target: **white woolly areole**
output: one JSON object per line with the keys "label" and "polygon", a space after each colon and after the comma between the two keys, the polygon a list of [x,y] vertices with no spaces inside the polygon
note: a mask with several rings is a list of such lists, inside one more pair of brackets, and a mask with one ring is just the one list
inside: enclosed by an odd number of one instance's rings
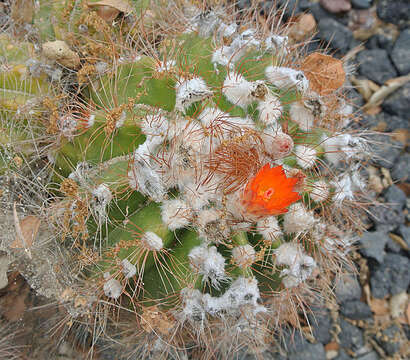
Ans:
{"label": "white woolly areole", "polygon": [[258,304],[260,296],[257,280],[254,278],[248,278],[240,277],[234,281],[224,294],[220,297],[213,297],[209,294],[204,294],[202,300],[203,308],[212,316],[217,316],[222,314],[222,312],[227,314],[237,316],[241,311],[241,307],[245,305],[251,306],[253,314],[255,315],[260,312],[265,312],[266,308]]}
{"label": "white woolly areole", "polygon": [[198,117],[198,120],[206,127],[207,127],[211,126],[213,122],[220,120],[225,120],[229,119],[230,115],[222,111],[218,108],[210,107],[206,107],[201,113]]}
{"label": "white woolly areole", "polygon": [[287,90],[294,87],[300,92],[303,93],[307,91],[309,87],[309,80],[307,79],[302,71],[295,70],[290,68],[284,67],[268,66],[265,71],[265,74],[268,80],[274,85],[280,89]]}
{"label": "white woolly areole", "polygon": [[232,23],[228,25],[224,23],[221,23],[217,31],[218,35],[224,37],[231,37],[236,31],[238,26],[236,23]]}
{"label": "white woolly areole", "polygon": [[122,273],[123,273],[125,278],[128,279],[136,275],[136,266],[129,261],[128,259],[124,259],[121,263],[122,267]]}
{"label": "white woolly areole", "polygon": [[295,203],[290,206],[288,212],[284,216],[284,221],[283,225],[285,233],[293,233],[306,231],[310,229],[314,224],[315,220],[311,212],[306,210],[302,203]]}
{"label": "white woolly areole", "polygon": [[158,235],[153,232],[148,231],[144,233],[140,240],[143,247],[151,251],[160,251],[163,247],[163,241]]}
{"label": "white woolly areole", "polygon": [[259,119],[262,123],[268,126],[274,124],[276,124],[282,115],[283,109],[279,98],[272,94],[268,94],[263,101],[258,102]]}
{"label": "white woolly areole", "polygon": [[203,100],[207,98],[212,97],[213,93],[208,87],[205,82],[202,78],[197,77],[192,79],[183,81],[182,83],[176,86],[176,103],[175,108],[178,110],[183,112],[187,108],[195,102]]}
{"label": "white woolly areole", "polygon": [[113,196],[109,188],[106,184],[101,184],[91,192],[94,198],[94,210],[101,215],[105,215],[106,213],[106,207],[111,201]]}
{"label": "white woolly areole", "polygon": [[156,147],[156,144],[147,140],[134,151],[134,160],[130,167],[128,174],[129,183],[131,188],[136,189],[143,194],[152,198],[154,201],[159,202],[164,199],[166,192],[165,186],[161,176],[156,167],[156,164],[151,160],[152,147]]}
{"label": "white woolly areole", "polygon": [[247,244],[245,245],[240,245],[232,249],[232,257],[237,265],[241,267],[245,267],[249,266],[253,264],[256,258],[256,254],[254,249],[251,245]]}
{"label": "white woolly areole", "polygon": [[303,103],[299,101],[300,102],[294,102],[290,107],[289,113],[291,120],[298,124],[301,130],[306,132],[310,131],[313,126],[315,117],[314,116],[311,110],[305,107]]}
{"label": "white woolly areole", "polygon": [[297,164],[304,169],[308,169],[314,166],[317,158],[316,154],[317,154],[316,150],[312,148],[303,145],[299,145],[295,147],[295,152]]}
{"label": "white woolly areole", "polygon": [[182,307],[181,312],[176,316],[183,322],[187,320],[193,322],[199,322],[202,326],[202,323],[205,319],[205,310],[203,309],[202,300],[203,295],[199,290],[190,288],[182,288],[180,293],[182,300]]}
{"label": "white woolly areole", "polygon": [[357,136],[353,136],[349,134],[340,134],[330,137],[324,136],[322,140],[322,144],[325,150],[325,158],[337,167],[340,161],[344,160],[346,161],[352,159],[359,159],[368,152],[366,145],[365,140]]}
{"label": "white woolly areole", "polygon": [[158,113],[153,115],[150,114],[146,116],[140,121],[139,125],[144,135],[153,137],[156,136],[162,139],[167,135],[168,127],[168,120],[162,111]]}
{"label": "white woolly areole", "polygon": [[278,52],[282,51],[285,55],[287,52],[288,37],[287,36],[283,36],[272,34],[265,39],[265,46],[266,50],[271,51]]}
{"label": "white woolly areole", "polygon": [[310,277],[316,265],[316,263],[313,258],[305,254],[299,244],[289,243],[284,243],[274,251],[275,257],[276,255],[275,261],[277,265],[285,265],[289,268],[282,270],[281,275],[284,276],[283,283],[286,288],[294,287],[296,286]]}
{"label": "white woolly areole", "polygon": [[214,246],[208,247],[205,245],[193,247],[188,256],[190,263],[191,268],[195,271],[203,276],[202,281],[206,282],[210,281],[213,287],[219,289],[221,283],[227,279],[225,272],[225,260],[223,256],[217,252],[217,248]]}
{"label": "white woolly areole", "polygon": [[163,222],[167,225],[170,230],[173,231],[180,228],[186,227],[190,222],[193,216],[191,208],[181,199],[174,199],[170,200],[164,200],[161,206],[161,214]]}
{"label": "white woolly areole", "polygon": [[320,181],[316,181],[313,185],[313,189],[310,194],[310,198],[315,201],[317,202],[321,202],[325,200],[329,197],[329,187],[327,183],[323,180],[318,180]]}
{"label": "white woolly areole", "polygon": [[360,176],[358,172],[355,172],[351,175],[347,173],[339,175],[338,180],[336,180],[331,183],[335,188],[335,193],[333,197],[333,201],[337,206],[341,206],[344,200],[353,200],[355,196],[354,193],[356,191],[361,191],[365,188],[365,184],[363,180]]}
{"label": "white woolly areole", "polygon": [[273,241],[276,240],[283,235],[283,234],[278,223],[277,217],[273,216],[269,216],[257,222],[257,231],[262,235],[264,239]]}
{"label": "white woolly areole", "polygon": [[244,108],[248,106],[253,100],[251,93],[254,87],[252,83],[246,80],[241,74],[232,72],[227,75],[227,76],[224,82],[222,91],[229,101],[234,104]]}
{"label": "white woolly areole", "polygon": [[103,286],[103,290],[106,296],[114,299],[118,299],[121,296],[122,292],[122,287],[121,283],[117,280],[113,278],[111,278],[106,281]]}

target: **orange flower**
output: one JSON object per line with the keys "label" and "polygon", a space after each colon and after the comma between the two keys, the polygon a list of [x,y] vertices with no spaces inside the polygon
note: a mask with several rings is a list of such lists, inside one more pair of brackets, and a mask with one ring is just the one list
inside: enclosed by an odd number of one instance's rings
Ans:
{"label": "orange flower", "polygon": [[271,168],[269,164],[265,164],[258,172],[247,184],[242,195],[242,204],[246,210],[247,213],[258,216],[279,215],[287,212],[289,210],[286,207],[299,200],[301,197],[297,192],[293,191],[298,179],[296,178],[287,178],[281,165]]}

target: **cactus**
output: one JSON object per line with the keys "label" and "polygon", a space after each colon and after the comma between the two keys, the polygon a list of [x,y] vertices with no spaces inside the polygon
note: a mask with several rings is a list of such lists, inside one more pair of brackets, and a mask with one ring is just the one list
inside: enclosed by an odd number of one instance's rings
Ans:
{"label": "cactus", "polygon": [[[94,66],[85,76],[86,82],[72,107],[60,107],[55,116],[58,146],[54,152],[54,184],[50,187],[57,196],[47,219],[55,224],[61,243],[67,245],[70,261],[76,264],[69,272],[70,280],[62,294],[55,294],[78,317],[102,320],[101,327],[110,327],[103,315],[111,312],[110,320],[119,327],[127,320],[126,328],[132,339],[120,336],[116,343],[126,343],[134,356],[160,358],[196,347],[204,350],[206,358],[223,357],[244,346],[253,351],[263,351],[274,339],[268,335],[277,333],[287,322],[300,327],[299,316],[307,313],[310,304],[318,298],[331,296],[330,283],[350,263],[347,254],[355,232],[361,225],[355,213],[366,182],[359,176],[361,162],[368,154],[365,137],[345,129],[354,116],[348,112],[344,96],[345,73],[341,61],[321,53],[305,54],[283,34],[272,33],[250,19],[241,27],[221,10],[192,13],[192,7],[178,15],[189,19],[185,32],[169,32],[156,48],[136,48],[112,33],[112,55],[101,72]],[[55,28],[66,29],[66,24],[59,22]],[[97,34],[93,41],[109,33]]]}

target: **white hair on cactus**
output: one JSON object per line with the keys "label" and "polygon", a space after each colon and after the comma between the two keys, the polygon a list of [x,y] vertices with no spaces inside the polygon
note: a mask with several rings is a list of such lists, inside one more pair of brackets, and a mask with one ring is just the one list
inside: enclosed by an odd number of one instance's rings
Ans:
{"label": "white hair on cactus", "polygon": [[304,169],[308,169],[313,167],[314,166],[317,159],[317,154],[315,149],[302,145],[297,145],[295,148],[295,153],[297,164]]}
{"label": "white hair on cactus", "polygon": [[198,101],[201,101],[210,97],[212,97],[213,93],[208,87],[203,79],[198,77],[196,77],[189,80],[183,80],[180,84],[176,85],[176,103],[175,108],[180,111],[184,112],[189,106]]}
{"label": "white hair on cactus", "polygon": [[250,278],[238,277],[231,285],[221,297],[213,297],[209,294],[204,294],[202,298],[202,303],[205,310],[212,316],[222,316],[222,314],[234,315],[235,316],[242,311],[241,307],[245,305],[251,306],[254,315],[261,312],[266,312],[266,308],[258,303],[260,300],[260,294],[257,281],[255,278]]}
{"label": "white hair on cactus", "polygon": [[202,302],[203,295],[199,290],[190,288],[184,288],[180,291],[182,307],[181,311],[176,314],[176,316],[181,322],[189,321],[193,323],[198,323],[201,327],[206,318],[206,313],[203,307]]}
{"label": "white hair on cactus", "polygon": [[281,159],[289,155],[292,151],[294,147],[294,143],[292,137],[287,134],[280,131],[275,132],[270,128],[266,130],[262,135],[267,153],[274,159]]}
{"label": "white hair on cactus", "polygon": [[221,22],[221,21],[217,13],[211,10],[212,11],[205,11],[198,14],[191,20],[191,24],[196,31],[198,31],[199,36],[204,37],[208,37],[212,35],[215,31],[218,26]]}
{"label": "white hair on cactus", "polygon": [[227,76],[224,82],[222,92],[227,98],[230,102],[241,107],[245,108],[254,100],[251,94],[254,88],[254,83],[247,81],[241,74],[234,72],[230,72]]}
{"label": "white hair on cactus", "polygon": [[79,162],[76,166],[75,170],[69,174],[68,178],[80,183],[81,184],[86,184],[86,179],[88,178],[88,174],[92,168],[91,164],[87,162]]}
{"label": "white hair on cactus", "polygon": [[227,38],[225,37],[230,37],[235,34],[236,30],[237,30],[238,26],[236,23],[232,23],[228,25],[224,23],[221,23],[217,31],[218,35]]}
{"label": "white hair on cactus", "polygon": [[201,113],[198,117],[198,119],[201,123],[203,126],[207,127],[212,126],[213,123],[219,120],[225,120],[229,119],[230,115],[222,111],[218,108],[212,107],[206,107]]}
{"label": "white hair on cactus", "polygon": [[93,210],[101,216],[105,216],[106,214],[106,208],[107,206],[111,201],[113,197],[111,192],[109,188],[106,184],[101,184],[91,192],[94,198],[94,205]]}
{"label": "white hair on cactus", "polygon": [[365,183],[359,174],[357,170],[355,172],[354,169],[351,176],[349,173],[339,175],[337,179],[331,183],[335,188],[335,194],[334,192],[333,200],[336,205],[341,206],[344,200],[353,200],[355,197],[354,192],[358,191],[362,191],[365,187]]}
{"label": "white hair on cactus", "polygon": [[126,120],[127,116],[127,114],[125,110],[123,111],[122,111],[120,116],[116,122],[115,123],[115,128],[117,129],[123,126]]}
{"label": "white hair on cactus", "polygon": [[127,279],[131,278],[136,275],[136,266],[133,264],[127,259],[123,259],[121,263],[122,269],[122,273],[123,273],[125,278]]}
{"label": "white hair on cactus", "polygon": [[221,242],[227,239],[230,233],[230,228],[224,218],[221,210],[212,208],[208,209],[204,209],[198,212],[196,219],[196,223],[198,227],[199,231],[199,235],[203,238],[208,242]]}
{"label": "white hair on cactus", "polygon": [[299,244],[289,243],[284,243],[274,251],[275,259],[275,263],[278,265],[286,265],[288,268],[281,270],[281,276],[283,276],[283,283],[286,288],[290,288],[296,286],[310,277],[316,265],[316,263],[313,258],[305,254]]}
{"label": "white hair on cactus", "polygon": [[176,63],[176,61],[174,60],[170,60],[166,61],[159,61],[156,65],[155,70],[157,73],[161,73],[170,71],[171,69],[175,67]]}
{"label": "white hair on cactus", "polygon": [[121,283],[117,280],[113,278],[109,278],[111,273],[107,272],[103,275],[106,280],[106,281],[103,286],[103,290],[106,296],[114,299],[118,299],[121,296],[122,292],[122,287]]}
{"label": "white hair on cactus", "polygon": [[247,244],[243,245],[241,245],[237,246],[232,249],[232,257],[236,264],[240,267],[247,267],[251,265],[255,262],[256,257],[256,253],[254,249],[251,245]]}
{"label": "white hair on cactus", "polygon": [[217,199],[217,195],[215,191],[210,189],[207,185],[198,185],[192,181],[192,177],[190,182],[186,183],[181,189],[182,195],[185,201],[194,211],[198,211],[203,209],[208,206],[210,202]]}
{"label": "white hair on cactus", "polygon": [[173,231],[187,226],[190,222],[193,216],[192,209],[188,206],[184,200],[180,199],[173,199],[171,200],[164,200],[161,206],[161,214],[163,222],[167,225],[170,230]]}
{"label": "white hair on cactus", "polygon": [[302,203],[295,203],[290,206],[288,212],[284,216],[284,221],[283,225],[285,233],[289,234],[290,233],[294,233],[306,231],[310,229],[315,224],[315,220],[313,216],[311,211],[307,211]]}
{"label": "white hair on cactus", "polygon": [[310,194],[310,198],[316,202],[320,202],[324,201],[328,198],[330,193],[328,184],[323,180],[319,180],[313,183],[313,189]]}
{"label": "white hair on cactus", "polygon": [[269,216],[257,222],[257,232],[261,234],[265,240],[274,241],[276,240],[283,235],[282,231],[275,216]]}
{"label": "white hair on cactus", "polygon": [[221,284],[219,283],[227,281],[227,277],[225,273],[225,260],[223,256],[217,252],[217,248],[215,246],[207,247],[206,245],[202,245],[193,248],[190,252],[188,256],[190,263],[191,268],[196,272],[203,276],[202,281],[205,282],[210,282],[214,288],[219,289]]}
{"label": "white hair on cactus", "polygon": [[159,112],[156,114],[149,114],[140,121],[139,126],[143,134],[150,137],[159,137],[162,139],[167,135],[168,129],[168,120],[163,112]]}
{"label": "white hair on cactus", "polygon": [[142,236],[140,240],[142,246],[146,249],[150,251],[160,251],[163,247],[163,241],[158,235],[153,232],[147,231]]}
{"label": "white hair on cactus", "polygon": [[311,110],[306,107],[303,103],[302,101],[298,101],[291,104],[289,112],[290,118],[293,121],[298,124],[300,129],[303,131],[307,132],[311,130],[313,126],[315,118]]}
{"label": "white hair on cactus", "polygon": [[157,170],[156,165],[151,158],[152,147],[156,147],[158,145],[146,140],[145,143],[140,145],[134,152],[134,160],[132,163],[128,172],[128,177],[130,186],[145,195],[151,197],[154,201],[159,202],[163,200],[166,194],[165,186],[161,176]]}
{"label": "white hair on cactus", "polygon": [[288,53],[287,48],[288,42],[288,38],[287,36],[283,36],[272,34],[265,39],[265,49],[269,51],[274,51],[272,52],[278,53],[283,52],[281,53],[286,54]]}
{"label": "white hair on cactus", "polygon": [[343,160],[359,159],[366,155],[368,152],[365,140],[358,136],[353,136],[349,134],[337,134],[331,137],[324,136],[322,140],[322,144],[325,150],[325,158],[329,161],[336,166]]}
{"label": "white hair on cactus", "polygon": [[277,87],[282,90],[287,90],[292,88],[296,88],[299,92],[303,93],[307,91],[309,87],[309,80],[305,77],[304,72],[293,69],[285,67],[270,66],[265,69],[265,74],[267,78],[271,83]]}
{"label": "white hair on cactus", "polygon": [[279,98],[272,94],[268,93],[263,100],[258,102],[259,119],[262,123],[268,126],[272,124],[276,124],[282,115],[283,109]]}

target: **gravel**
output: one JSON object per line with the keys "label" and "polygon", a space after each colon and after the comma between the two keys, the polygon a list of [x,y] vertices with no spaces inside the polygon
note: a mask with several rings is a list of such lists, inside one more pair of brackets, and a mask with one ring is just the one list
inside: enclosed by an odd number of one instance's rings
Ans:
{"label": "gravel", "polygon": [[353,325],[342,319],[340,319],[340,324],[341,332],[339,335],[340,345],[347,350],[351,350],[355,352],[361,348],[364,344],[364,337],[362,331],[357,327]]}
{"label": "gravel", "polygon": [[311,344],[312,343],[307,343],[300,352],[292,353],[291,352],[288,356],[288,360],[326,360],[326,355],[324,347],[321,343]]}
{"label": "gravel", "polygon": [[374,156],[372,163],[377,166],[386,168],[391,169],[395,164],[396,159],[398,158],[403,148],[403,143],[396,141],[390,137],[381,135],[377,135],[372,137],[373,143],[370,144],[371,151],[373,152]]}
{"label": "gravel", "polygon": [[366,257],[374,260],[380,264],[383,262],[385,254],[384,248],[389,238],[386,233],[379,231],[377,232],[368,232],[363,235],[359,240],[360,247],[359,249],[362,254]]}
{"label": "gravel", "polygon": [[340,310],[341,314],[345,316],[346,318],[354,320],[362,320],[367,319],[372,317],[372,312],[370,308],[366,303],[357,300],[353,300],[351,301],[347,301],[342,303]]}
{"label": "gravel", "polygon": [[391,185],[387,190],[384,195],[385,198],[387,203],[389,203],[392,208],[397,210],[400,211],[405,207],[407,199],[407,197],[403,190],[401,190],[398,186],[394,185]]}
{"label": "gravel", "polygon": [[387,253],[384,260],[383,264],[382,264],[371,271],[370,286],[371,284],[372,295],[376,298],[383,298],[388,295],[394,295],[407,290],[410,283],[410,260],[406,257],[397,254]]}
{"label": "gravel", "polygon": [[384,82],[390,79],[398,76],[397,72],[393,65],[389,60],[388,53],[385,49],[374,49],[370,50],[365,50],[359,53],[357,57],[357,60],[359,64],[359,74],[375,82],[380,85],[384,84]]}
{"label": "gravel", "polygon": [[391,172],[392,179],[395,181],[400,182],[410,182],[410,155],[409,153],[405,153],[397,159]]}
{"label": "gravel", "polygon": [[377,14],[380,19],[386,22],[396,24],[401,28],[405,28],[410,26],[410,1],[406,0],[379,0],[377,7]]}
{"label": "gravel", "polygon": [[373,0],[352,0],[351,3],[353,8],[358,9],[367,9],[371,7],[373,3]]}
{"label": "gravel", "polygon": [[400,343],[396,340],[400,338],[400,330],[397,325],[393,325],[383,330],[379,336],[375,335],[375,339],[379,345],[383,348],[387,355],[392,356],[400,349]]}
{"label": "gravel", "polygon": [[402,31],[395,44],[391,56],[392,60],[400,75],[407,75],[410,71],[410,28]]}
{"label": "gravel", "polygon": [[391,95],[383,102],[382,106],[383,110],[390,114],[399,116],[408,119],[409,117],[410,95],[410,82],[407,83]]}
{"label": "gravel", "polygon": [[318,25],[318,37],[322,40],[328,42],[333,49],[337,50],[342,53],[346,53],[350,48],[353,41],[353,35],[351,31],[336,20],[331,18],[320,18]]}
{"label": "gravel", "polygon": [[336,297],[339,302],[342,302],[350,300],[360,300],[362,291],[360,284],[357,279],[354,275],[347,275],[347,274],[342,277],[338,278],[335,284],[335,291]]}

